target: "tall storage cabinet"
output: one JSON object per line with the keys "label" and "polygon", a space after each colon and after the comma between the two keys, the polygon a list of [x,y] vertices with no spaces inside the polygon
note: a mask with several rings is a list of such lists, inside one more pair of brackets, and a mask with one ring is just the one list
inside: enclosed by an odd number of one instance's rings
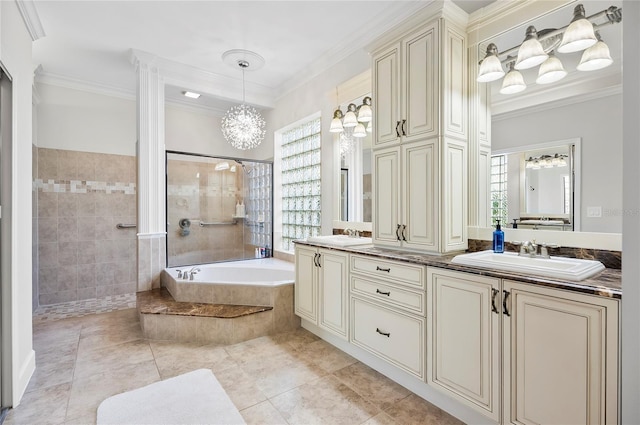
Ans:
{"label": "tall storage cabinet", "polygon": [[441,13],[427,24],[373,51],[374,147],[373,158],[373,238],[375,244],[438,253],[467,249],[467,152],[466,33],[451,23]]}

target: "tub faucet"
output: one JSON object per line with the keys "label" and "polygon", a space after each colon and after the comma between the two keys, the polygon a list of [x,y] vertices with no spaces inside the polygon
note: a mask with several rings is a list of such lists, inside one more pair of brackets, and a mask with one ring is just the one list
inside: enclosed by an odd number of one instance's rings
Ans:
{"label": "tub faucet", "polygon": [[176,270],[177,272],[177,278],[179,279],[183,277],[182,272],[182,270]]}
{"label": "tub faucet", "polygon": [[[200,268],[193,267],[189,272],[189,280],[194,280],[194,276],[197,272],[201,271]],[[186,271],[184,275],[185,277],[186,280]]]}

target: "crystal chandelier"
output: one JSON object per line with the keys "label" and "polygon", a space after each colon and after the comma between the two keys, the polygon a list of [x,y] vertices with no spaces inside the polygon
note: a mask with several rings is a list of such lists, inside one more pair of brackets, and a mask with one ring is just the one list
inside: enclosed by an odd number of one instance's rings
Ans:
{"label": "crystal chandelier", "polygon": [[[241,68],[242,72],[243,94],[241,105],[231,107],[226,113],[222,119],[221,124],[221,128],[224,138],[234,147],[241,150],[252,149],[260,145],[265,136],[265,121],[258,111],[245,103],[245,70],[249,69],[250,64],[246,57],[252,55],[262,58],[251,52],[239,50],[232,50],[223,54],[223,59],[227,62],[235,59],[235,65]],[[260,66],[265,62],[262,60]]]}
{"label": "crystal chandelier", "polygon": [[[366,137],[366,133],[372,131],[371,123],[372,119],[372,112],[371,105],[372,101],[371,97],[367,96],[363,100],[362,104],[359,107],[352,103],[348,105],[346,114],[343,114],[340,108],[336,109],[334,113],[330,128],[330,132],[340,134],[340,151],[342,157],[353,151],[358,139]],[[367,124],[366,129],[364,124]]]}

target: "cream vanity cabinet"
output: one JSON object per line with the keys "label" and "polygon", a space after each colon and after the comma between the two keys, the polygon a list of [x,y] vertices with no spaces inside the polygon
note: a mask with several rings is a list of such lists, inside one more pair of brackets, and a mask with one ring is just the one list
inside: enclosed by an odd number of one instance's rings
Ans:
{"label": "cream vanity cabinet", "polygon": [[375,244],[431,252],[443,252],[466,249],[467,170],[466,42],[465,33],[443,18],[439,18],[384,45],[372,53],[373,61],[374,140],[373,155],[373,239]]}
{"label": "cream vanity cabinet", "polygon": [[351,343],[383,359],[417,378],[424,379],[425,331],[425,267],[423,266],[352,254],[350,272],[351,312]]}
{"label": "cream vanity cabinet", "polygon": [[300,245],[296,245],[295,282],[294,286],[295,298],[295,314],[344,339],[348,339],[349,308],[348,293],[348,278],[349,256],[346,252]]}
{"label": "cream vanity cabinet", "polygon": [[617,300],[442,269],[428,268],[427,311],[427,383],[500,423],[509,424],[576,424],[617,423],[619,374],[618,305]]}

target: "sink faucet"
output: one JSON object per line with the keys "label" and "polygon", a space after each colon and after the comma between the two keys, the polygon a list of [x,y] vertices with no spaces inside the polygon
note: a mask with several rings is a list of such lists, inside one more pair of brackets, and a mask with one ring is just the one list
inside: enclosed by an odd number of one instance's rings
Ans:
{"label": "sink faucet", "polygon": [[[544,243],[536,244],[535,239],[531,241],[519,242],[512,242],[513,245],[520,247],[518,255],[521,256],[538,257],[547,259],[550,258],[549,252],[549,248],[558,248],[559,246],[555,244],[548,244]],[[538,256],[538,247],[540,247],[540,253]]]}
{"label": "sink faucet", "polygon": [[343,230],[343,234],[345,234],[349,236],[350,237],[355,237],[353,238],[360,237],[360,232],[357,230],[349,228]]}
{"label": "sink faucet", "polygon": [[[194,267],[193,266],[189,272],[189,280],[194,280],[194,276],[197,272],[201,271],[200,268]],[[184,276],[186,280],[186,278],[187,272],[185,270]]]}

